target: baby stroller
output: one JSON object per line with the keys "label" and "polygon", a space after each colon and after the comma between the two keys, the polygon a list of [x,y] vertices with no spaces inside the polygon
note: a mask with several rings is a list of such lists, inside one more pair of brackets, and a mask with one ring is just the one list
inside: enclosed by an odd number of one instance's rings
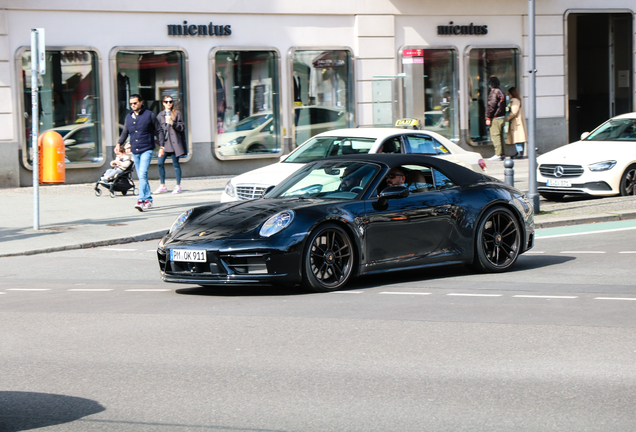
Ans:
{"label": "baby stroller", "polygon": [[99,186],[109,189],[111,199],[115,197],[115,192],[121,192],[122,195],[126,195],[130,189],[133,189],[133,194],[138,193],[132,177],[132,173],[134,168],[134,163],[130,163],[130,165],[122,171],[118,173],[111,179],[105,180],[101,177],[96,183],[95,188],[95,195],[99,197],[102,193],[102,192]]}

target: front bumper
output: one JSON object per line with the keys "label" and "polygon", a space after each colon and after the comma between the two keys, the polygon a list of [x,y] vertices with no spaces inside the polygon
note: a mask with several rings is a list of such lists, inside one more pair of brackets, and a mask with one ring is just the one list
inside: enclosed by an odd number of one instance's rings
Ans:
{"label": "front bumper", "polygon": [[[177,243],[160,246],[157,251],[158,259],[162,280],[166,282],[205,285],[261,285],[296,284],[301,282],[302,243],[295,239],[282,239],[272,244],[245,244],[246,242],[239,242],[230,245],[226,240],[222,245],[206,244],[192,244],[186,245]],[[191,262],[171,261],[170,256],[170,248],[189,249],[206,249],[206,262]]]}

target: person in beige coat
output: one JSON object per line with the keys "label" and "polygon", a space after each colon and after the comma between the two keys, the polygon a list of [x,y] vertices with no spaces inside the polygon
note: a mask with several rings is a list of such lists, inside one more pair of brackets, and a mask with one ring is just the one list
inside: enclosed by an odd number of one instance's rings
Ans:
{"label": "person in beige coat", "polygon": [[527,130],[523,107],[520,95],[516,87],[510,87],[508,91],[510,96],[510,113],[503,119],[510,122],[509,125],[506,141],[507,144],[515,144],[517,152],[516,155],[512,156],[512,159],[523,158],[524,152],[524,145],[527,141]]}

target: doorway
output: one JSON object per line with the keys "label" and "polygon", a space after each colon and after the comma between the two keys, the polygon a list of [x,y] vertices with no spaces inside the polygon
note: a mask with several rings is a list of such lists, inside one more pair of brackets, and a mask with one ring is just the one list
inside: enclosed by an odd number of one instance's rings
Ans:
{"label": "doorway", "polygon": [[570,13],[567,18],[568,93],[569,143],[578,140],[581,134],[592,130],[611,117],[633,111],[632,89],[633,61],[632,55],[633,33],[633,18],[631,13]]}

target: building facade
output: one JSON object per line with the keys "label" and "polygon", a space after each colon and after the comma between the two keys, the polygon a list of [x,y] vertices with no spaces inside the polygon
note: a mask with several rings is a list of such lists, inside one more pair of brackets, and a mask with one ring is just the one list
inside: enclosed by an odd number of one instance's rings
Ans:
{"label": "building facade", "polygon": [[[183,160],[184,176],[233,175],[271,163],[316,133],[335,128],[389,126],[402,117],[411,117],[464,146],[488,156],[494,154],[484,116],[489,76],[498,76],[504,90],[515,85],[525,96],[528,86],[528,4],[527,0],[434,2],[426,0],[375,0],[306,2],[245,0],[238,2],[163,1],[78,3],[73,1],[0,0],[0,131],[0,188],[32,185],[31,28],[45,28],[46,73],[38,76],[38,120],[40,132],[53,129],[65,139],[66,183],[93,182],[106,169],[122,129],[130,95],[140,94],[146,107],[163,116],[162,97],[171,96],[185,119],[188,154]],[[634,2],[614,0],[610,9],[601,0],[536,0],[537,146],[540,153],[564,145],[614,115],[634,110]],[[158,177],[154,163],[149,176]]]}

